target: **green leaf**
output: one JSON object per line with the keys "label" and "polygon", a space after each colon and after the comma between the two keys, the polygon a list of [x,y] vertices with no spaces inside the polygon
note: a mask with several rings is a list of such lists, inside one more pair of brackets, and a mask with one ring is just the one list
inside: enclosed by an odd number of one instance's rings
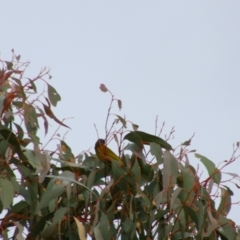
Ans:
{"label": "green leaf", "polygon": [[178,178],[178,163],[176,159],[170,152],[166,150],[163,155],[163,186],[165,190],[169,188],[169,187],[173,187],[176,182],[177,176]]}
{"label": "green leaf", "polygon": [[196,212],[195,212],[193,207],[190,207],[186,205],[183,206],[183,207],[185,211],[186,214],[190,216],[192,220],[196,225],[197,227],[199,224],[199,222],[198,217]]}
{"label": "green leaf", "polygon": [[35,212],[36,213],[41,209],[44,207],[48,206],[49,202],[52,200],[57,200],[58,197],[66,190],[65,188],[68,183],[75,179],[75,175],[72,172],[68,171],[64,171],[60,176],[64,177],[69,179],[70,180],[64,179],[65,180],[57,179],[58,180],[53,179],[50,181],[45,192],[43,194]]}
{"label": "green leaf", "polygon": [[75,161],[74,156],[73,156],[71,148],[68,146],[66,142],[63,141],[59,141],[61,142],[61,148],[64,153],[64,154],[61,155],[63,156],[65,161],[70,162]]}
{"label": "green leaf", "polygon": [[8,70],[13,70],[13,63],[8,61],[5,61],[6,65]]}
{"label": "green leaf", "polygon": [[193,239],[192,236],[193,238],[193,234],[188,232],[184,232],[183,235],[179,232],[177,232],[173,234],[171,238],[171,240],[176,240],[189,239]]}
{"label": "green leaf", "polygon": [[151,142],[150,145],[150,150],[151,154],[155,156],[157,160],[158,165],[162,164],[163,162],[163,155],[161,147],[159,146],[160,145],[154,142]]}
{"label": "green leaf", "polygon": [[21,126],[15,123],[13,123],[15,126],[17,130],[17,138],[21,140],[23,139],[24,135],[24,134],[23,130]]}
{"label": "green leaf", "polygon": [[52,105],[56,107],[59,100],[60,102],[61,98],[61,97],[56,90],[56,89],[49,84],[48,85],[48,96],[50,101]]}
{"label": "green leaf", "polygon": [[34,168],[36,169],[36,173],[40,173],[43,168],[40,160],[38,156],[34,151],[29,149],[25,149],[24,151],[24,155],[27,157],[28,161],[33,167]]}
{"label": "green leaf", "polygon": [[110,226],[109,221],[107,215],[102,212],[101,214],[100,223],[99,221],[99,226],[101,233],[102,236],[104,240],[111,240],[110,231]]}
{"label": "green leaf", "polygon": [[1,93],[0,98],[0,114],[2,112],[5,98],[5,95],[2,95]]}
{"label": "green leaf", "polygon": [[135,160],[133,166],[131,170],[135,177],[136,182],[140,184],[141,178],[141,171],[140,167],[138,163],[139,162]]}
{"label": "green leaf", "polygon": [[22,200],[22,201],[19,202],[12,206],[11,211],[12,209],[12,212],[20,213],[24,213],[28,207],[29,205],[27,202]]}
{"label": "green leaf", "polygon": [[122,226],[123,224],[123,229],[125,233],[127,233],[131,232],[132,229],[134,225],[132,221],[128,218],[123,222]]}
{"label": "green leaf", "polygon": [[131,132],[126,135],[125,134],[124,140],[129,140],[127,141],[133,142],[139,146],[143,146],[141,145],[144,144],[148,145],[152,142],[159,144],[161,147],[167,150],[172,150],[172,149],[171,145],[166,142],[166,141],[161,138],[154,135],[149,134],[144,132],[138,131],[133,131],[135,132]]}
{"label": "green leaf", "polygon": [[221,180],[221,174],[219,170],[218,170],[213,162],[204,156],[197,153],[196,152],[195,157],[199,158],[202,163],[203,163],[207,170],[210,177],[213,177],[213,179],[216,184],[220,184]]}
{"label": "green leaf", "polygon": [[24,106],[24,120],[25,126],[27,130],[29,137],[37,144],[39,144],[39,139],[36,135],[39,127],[37,115],[35,108],[32,105],[26,104]]}
{"label": "green leaf", "polygon": [[41,233],[47,223],[48,220],[52,219],[53,215],[54,217],[54,212],[52,212],[48,214],[41,218],[40,221],[39,221],[34,225],[33,226],[30,230],[30,234],[29,232],[27,239],[28,238],[36,239],[36,238],[39,234],[40,233]]}
{"label": "green leaf", "polygon": [[[87,182],[87,188],[91,189],[93,186],[95,179],[96,174],[96,170],[92,170],[88,177]],[[84,196],[85,194],[85,198],[86,206],[86,208],[88,203],[89,197],[90,192],[87,190],[86,189]]]}
{"label": "green leaf", "polygon": [[37,93],[37,89],[35,84],[34,81],[33,81],[30,79],[28,79],[31,86],[34,92]]}
{"label": "green leaf", "polygon": [[226,217],[229,212],[231,208],[232,203],[231,201],[231,197],[232,191],[221,187],[220,190],[221,188],[221,199],[220,204],[218,208],[218,212],[222,215]]}
{"label": "green leaf", "polygon": [[189,192],[191,192],[192,191],[195,184],[195,178],[192,172],[187,169],[183,168],[181,172],[183,179],[183,187],[181,187]]}
{"label": "green leaf", "polygon": [[100,222],[94,229],[94,233],[95,239],[100,240],[104,240],[99,226],[100,226]]}
{"label": "green leaf", "polygon": [[195,157],[199,158],[202,163],[203,163],[207,170],[210,176],[213,174],[216,168],[214,163],[210,160],[204,156],[197,153],[196,152]]}
{"label": "green leaf", "polygon": [[218,220],[219,228],[218,227],[218,232],[220,232],[226,239],[231,240],[235,240],[237,236],[237,235],[234,225],[235,227],[235,223],[231,220],[221,215],[220,216]]}
{"label": "green leaf", "polygon": [[177,200],[177,198],[179,194],[182,190],[182,188],[176,188],[173,193],[171,198],[170,209],[171,211],[173,208],[176,201],[178,204],[179,200],[178,198]]}
{"label": "green leaf", "polygon": [[60,207],[54,214],[53,220],[52,221],[53,223],[57,223],[61,222],[63,217],[64,217],[65,213],[67,213],[68,209],[67,207]]}
{"label": "green leaf", "polygon": [[10,144],[13,145],[17,152],[21,152],[21,147],[15,134],[11,131],[7,129],[2,129],[1,128],[0,133],[5,140]]}
{"label": "green leaf", "polygon": [[121,190],[128,192],[130,192],[134,195],[135,195],[137,190],[136,187],[136,182],[134,174],[126,168],[126,167],[123,163],[115,162],[117,161],[112,161],[112,167],[113,175],[115,183],[115,188]]}
{"label": "green leaf", "polygon": [[11,183],[8,179],[0,178],[0,197],[3,207],[3,209],[5,209],[9,208],[13,200],[14,194],[14,192],[13,187]]}

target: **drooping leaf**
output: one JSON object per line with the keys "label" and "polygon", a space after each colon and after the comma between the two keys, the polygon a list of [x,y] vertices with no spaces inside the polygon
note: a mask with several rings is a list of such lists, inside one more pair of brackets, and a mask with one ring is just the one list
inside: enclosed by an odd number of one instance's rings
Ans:
{"label": "drooping leaf", "polygon": [[44,104],[43,103],[44,110],[47,116],[49,117],[59,124],[65,127],[69,128],[71,127],[69,127],[58,119],[54,114],[51,109],[51,108]]}

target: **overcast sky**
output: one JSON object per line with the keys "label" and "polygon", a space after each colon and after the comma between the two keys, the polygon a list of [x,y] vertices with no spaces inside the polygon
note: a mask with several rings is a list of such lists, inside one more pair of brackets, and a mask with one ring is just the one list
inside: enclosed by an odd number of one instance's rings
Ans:
{"label": "overcast sky", "polygon": [[[103,82],[124,105],[120,113],[115,107],[112,112],[123,116],[140,126],[139,130],[154,133],[156,115],[159,120],[159,126],[165,121],[164,134],[168,134],[174,125],[176,130],[174,140],[169,141],[175,147],[195,134],[191,148],[206,156],[217,164],[231,156],[233,144],[240,140],[240,1],[139,1],[53,1],[14,1],[1,3],[0,46],[1,58],[10,59],[12,47],[17,54],[21,54],[23,60],[32,61],[27,76],[36,76],[41,68],[45,66],[50,67],[53,78],[50,82],[62,96],[62,100],[54,111],[59,119],[75,117],[64,122],[72,128],[65,140],[73,150],[75,155],[93,146],[97,138],[94,124],[96,124],[100,136],[104,138],[104,128],[107,111],[110,101],[110,95],[99,90],[99,85]],[[240,174],[240,159],[225,170]],[[233,185],[229,185],[235,193],[235,201],[240,199],[239,190]],[[239,216],[233,212],[229,215],[239,223]],[[190,161],[195,162],[199,160],[190,155]],[[57,125],[52,122],[53,131]],[[240,207],[234,206],[239,213]],[[112,143],[112,149],[116,144]],[[67,131],[63,128],[62,133]]]}

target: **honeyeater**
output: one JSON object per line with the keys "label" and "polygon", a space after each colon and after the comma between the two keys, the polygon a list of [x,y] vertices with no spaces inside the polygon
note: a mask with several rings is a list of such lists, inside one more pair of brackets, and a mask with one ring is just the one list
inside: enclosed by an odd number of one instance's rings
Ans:
{"label": "honeyeater", "polygon": [[106,141],[102,139],[98,139],[95,145],[95,149],[97,157],[102,161],[115,161],[113,160],[121,162],[122,160],[110,149],[106,146],[105,142]]}

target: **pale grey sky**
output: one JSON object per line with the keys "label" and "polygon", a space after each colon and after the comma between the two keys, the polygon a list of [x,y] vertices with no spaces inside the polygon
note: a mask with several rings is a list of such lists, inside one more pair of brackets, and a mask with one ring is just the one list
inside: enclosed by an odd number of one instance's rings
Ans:
{"label": "pale grey sky", "polygon": [[[233,143],[240,140],[240,5],[240,1],[192,1],[188,0],[182,1],[58,1],[6,1],[1,4],[0,45],[1,58],[9,59],[12,47],[24,59],[32,62],[28,75],[36,76],[40,68],[46,66],[50,67],[53,78],[52,83],[63,99],[54,112],[59,118],[74,117],[66,122],[72,129],[68,134],[66,140],[76,154],[94,145],[97,137],[93,124],[97,125],[100,136],[104,137],[104,127],[110,96],[98,89],[102,82],[119,98],[123,101],[123,109],[119,113],[117,108],[112,111],[140,125],[140,130],[153,133],[156,114],[160,123],[167,122],[163,133],[168,134],[170,130],[175,125],[175,139],[170,142],[175,147],[196,133],[191,147],[211,159],[217,164],[231,156]],[[229,172],[240,173],[240,159],[225,170]],[[240,199],[239,191],[234,185],[229,185],[235,193],[235,201]],[[239,216],[233,212],[229,215],[239,223]],[[190,156],[190,161],[198,161],[195,157]],[[239,211],[240,207],[233,207]]]}

